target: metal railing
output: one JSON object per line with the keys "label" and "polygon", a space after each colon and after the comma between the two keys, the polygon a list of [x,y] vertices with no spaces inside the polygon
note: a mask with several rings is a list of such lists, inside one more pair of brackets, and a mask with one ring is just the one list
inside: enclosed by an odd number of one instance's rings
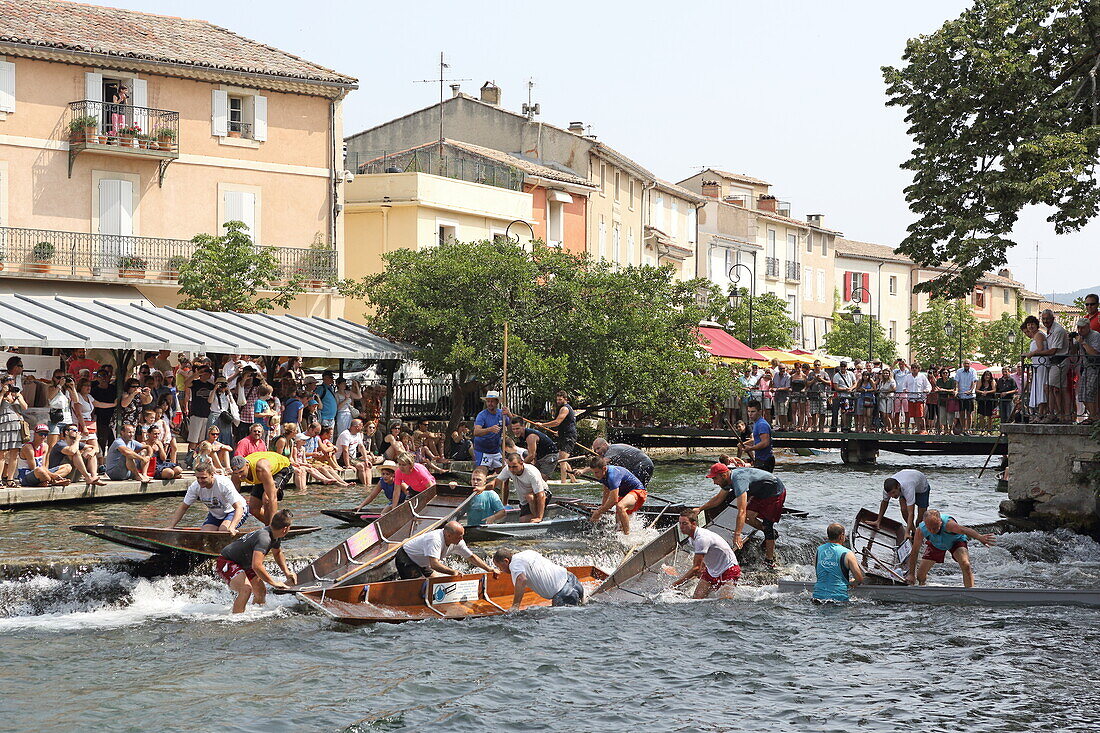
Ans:
{"label": "metal railing", "polygon": [[69,103],[65,129],[71,149],[85,149],[109,146],[117,152],[128,152],[159,157],[179,157],[179,112],[88,100],[82,100]]}
{"label": "metal railing", "polygon": [[345,162],[346,169],[356,174],[371,174],[420,172],[518,191],[523,191],[524,174],[514,167],[486,159],[456,148],[444,146],[442,158],[438,145],[395,153],[386,151],[360,152],[348,152]]}
{"label": "metal railing", "polygon": [[[35,276],[46,278],[79,278],[137,279],[170,283],[176,281],[181,267],[194,253],[196,246],[192,241],[186,240],[7,227],[0,228],[0,275]],[[314,290],[329,287],[337,275],[337,254],[334,250],[318,248],[294,248],[260,245],[259,248],[274,255],[282,272],[288,279],[301,277],[303,289]]]}
{"label": "metal railing", "polygon": [[253,128],[252,124],[241,121],[229,120],[227,124],[228,137],[237,137],[245,139],[253,139]]}
{"label": "metal railing", "polygon": [[799,281],[801,276],[800,267],[800,263],[796,261],[788,261],[786,264],[786,279],[788,280]]}
{"label": "metal railing", "polygon": [[779,259],[774,257],[765,257],[765,273],[767,277],[778,278],[780,272]]}

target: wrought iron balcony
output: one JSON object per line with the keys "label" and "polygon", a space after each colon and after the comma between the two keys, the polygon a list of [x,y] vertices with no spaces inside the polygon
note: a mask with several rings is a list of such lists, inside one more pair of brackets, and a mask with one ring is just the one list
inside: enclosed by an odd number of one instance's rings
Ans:
{"label": "wrought iron balcony", "polygon": [[86,151],[102,154],[155,159],[159,161],[161,180],[169,163],[179,157],[179,112],[96,101],[83,100],[70,103],[66,125],[69,147],[69,177],[72,173],[72,165],[76,155]]}
{"label": "wrought iron balcony", "polygon": [[233,120],[229,120],[227,124],[228,137],[234,138],[253,139],[253,128],[251,124],[245,122]]}
{"label": "wrought iron balcony", "polygon": [[[175,284],[180,270],[195,251],[196,245],[188,240],[100,234],[8,227],[0,227],[0,277],[125,282],[137,281],[155,284]],[[258,247],[273,254],[287,280],[300,278],[303,291],[316,291],[328,288],[337,275],[337,256],[334,250],[318,248],[293,248],[259,245]]]}
{"label": "wrought iron balcony", "polygon": [[801,276],[800,269],[800,263],[796,261],[788,261],[786,264],[786,280],[799,281]]}
{"label": "wrought iron balcony", "polygon": [[765,257],[765,271],[766,277],[778,278],[780,272],[779,259],[774,257]]}

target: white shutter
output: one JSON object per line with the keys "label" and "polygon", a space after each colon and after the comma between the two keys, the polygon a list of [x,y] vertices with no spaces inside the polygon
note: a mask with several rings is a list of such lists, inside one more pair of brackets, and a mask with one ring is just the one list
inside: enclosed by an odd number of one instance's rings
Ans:
{"label": "white shutter", "polygon": [[85,99],[94,102],[102,102],[103,86],[103,79],[101,74],[92,72],[85,72],[86,84]]}
{"label": "white shutter", "polygon": [[214,89],[212,92],[212,109],[211,113],[212,131],[212,136],[225,137],[228,133],[228,96],[226,92],[222,90]]}
{"label": "white shutter", "polygon": [[100,206],[99,233],[104,234],[127,236],[133,235],[133,185],[129,180],[103,178],[99,183]]}
{"label": "white shutter", "polygon": [[15,112],[15,63],[6,61],[0,61],[0,112]]}
{"label": "white shutter", "polygon": [[664,224],[664,200],[662,194],[658,193],[654,195],[651,209],[653,213],[653,226],[663,232],[665,231]]}
{"label": "white shutter", "polygon": [[825,292],[825,269],[819,269],[816,274],[817,278],[817,301],[824,303],[826,295]]}
{"label": "white shutter", "polygon": [[267,119],[267,98],[264,96],[256,95],[253,99],[253,139],[260,141],[266,141],[268,132]]}
{"label": "white shutter", "polygon": [[143,134],[154,134],[150,128],[150,120],[145,108],[148,108],[148,101],[147,80],[134,78],[130,80],[130,86],[131,92],[130,99],[133,106],[141,109],[135,109],[133,116],[134,122],[140,129]]}
{"label": "white shutter", "polygon": [[709,276],[712,282],[721,284],[725,282],[729,270],[725,267],[728,250],[724,249],[716,248],[710,251],[709,264]]}
{"label": "white shutter", "polygon": [[256,242],[256,197],[254,193],[235,191],[225,191],[224,196],[223,210],[224,214],[222,225],[230,221],[242,221],[247,227],[246,234]]}
{"label": "white shutter", "polygon": [[803,296],[803,300],[808,301],[813,301],[813,283],[814,269],[810,267],[806,267],[803,272],[803,276],[802,280],[804,284],[805,291]]}

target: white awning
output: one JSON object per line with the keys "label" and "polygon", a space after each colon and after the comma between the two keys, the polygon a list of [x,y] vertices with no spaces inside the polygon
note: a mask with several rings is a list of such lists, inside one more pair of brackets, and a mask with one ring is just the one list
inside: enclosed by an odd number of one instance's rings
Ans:
{"label": "white awning", "polygon": [[548,190],[549,201],[558,202],[566,204],[572,204],[574,200],[570,194],[564,191],[558,190]]}
{"label": "white awning", "polygon": [[31,297],[15,294],[0,294],[0,347],[31,347],[189,351],[267,356],[294,356],[343,359],[405,359],[415,348],[385,339],[364,326],[347,320],[283,315],[224,313],[153,306],[139,302],[122,302],[103,299],[82,300],[62,297]]}

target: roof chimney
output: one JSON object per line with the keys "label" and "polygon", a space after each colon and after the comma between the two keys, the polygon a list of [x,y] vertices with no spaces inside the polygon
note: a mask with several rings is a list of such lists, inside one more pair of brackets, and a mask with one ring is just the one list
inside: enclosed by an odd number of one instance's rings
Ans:
{"label": "roof chimney", "polygon": [[569,123],[568,130],[571,132],[578,134],[583,134],[585,129],[583,122],[579,121],[574,121]]}
{"label": "roof chimney", "polygon": [[451,83],[450,87],[452,91],[452,97],[457,97],[460,93],[460,83]]}
{"label": "roof chimney", "polygon": [[997,274],[1002,277],[1012,280],[1012,271],[1008,268],[1001,268]]}
{"label": "roof chimney", "polygon": [[703,196],[716,199],[720,198],[720,185],[717,181],[703,180],[701,183],[701,192]]}
{"label": "roof chimney", "polygon": [[757,204],[757,208],[758,210],[776,213],[777,207],[777,201],[774,195],[767,194],[759,197]]}
{"label": "roof chimney", "polygon": [[806,218],[808,223],[813,226],[818,227],[823,227],[823,214],[807,214]]}
{"label": "roof chimney", "polygon": [[494,82],[486,81],[480,89],[480,97],[481,101],[494,106],[500,106],[501,98],[501,90]]}

